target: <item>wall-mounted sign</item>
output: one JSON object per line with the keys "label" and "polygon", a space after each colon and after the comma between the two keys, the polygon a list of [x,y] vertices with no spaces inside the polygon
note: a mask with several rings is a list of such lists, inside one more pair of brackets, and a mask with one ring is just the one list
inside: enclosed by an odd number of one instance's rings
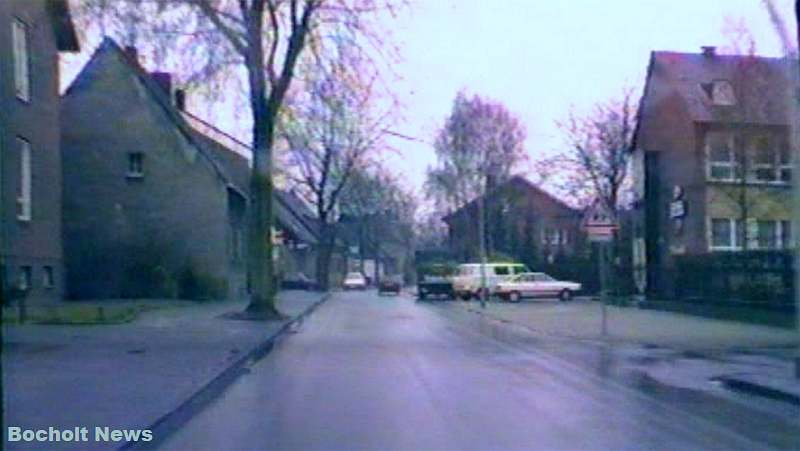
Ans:
{"label": "wall-mounted sign", "polygon": [[670,219],[677,219],[682,218],[686,216],[686,202],[683,200],[675,200],[670,203]]}
{"label": "wall-mounted sign", "polygon": [[675,220],[680,219],[685,217],[687,213],[686,202],[683,198],[684,198],[684,189],[679,185],[675,185],[673,188],[672,202],[671,200],[669,207],[670,218]]}

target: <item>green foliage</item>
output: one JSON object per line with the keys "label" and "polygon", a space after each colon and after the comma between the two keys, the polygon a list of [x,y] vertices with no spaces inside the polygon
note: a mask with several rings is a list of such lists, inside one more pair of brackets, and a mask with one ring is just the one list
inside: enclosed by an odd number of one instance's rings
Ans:
{"label": "green foliage", "polygon": [[508,263],[512,264],[521,263],[518,259],[513,256],[499,251],[496,251],[491,253],[491,254],[487,256],[487,261],[490,263]]}
{"label": "green foliage", "polygon": [[178,296],[182,299],[201,301],[225,299],[227,297],[228,285],[226,279],[215,277],[211,275],[194,269],[191,265],[187,265],[178,277]]}
{"label": "green foliage", "polygon": [[445,277],[450,276],[455,274],[457,269],[457,264],[453,262],[446,263],[424,263],[417,266],[417,274],[421,276],[426,275]]}

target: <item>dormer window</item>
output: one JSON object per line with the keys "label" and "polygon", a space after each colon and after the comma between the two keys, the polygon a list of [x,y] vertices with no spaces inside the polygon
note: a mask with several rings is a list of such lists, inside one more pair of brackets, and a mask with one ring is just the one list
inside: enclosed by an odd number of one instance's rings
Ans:
{"label": "dormer window", "polygon": [[710,96],[713,104],[719,106],[732,106],[736,104],[736,100],[732,84],[726,80],[714,80],[711,84]]}

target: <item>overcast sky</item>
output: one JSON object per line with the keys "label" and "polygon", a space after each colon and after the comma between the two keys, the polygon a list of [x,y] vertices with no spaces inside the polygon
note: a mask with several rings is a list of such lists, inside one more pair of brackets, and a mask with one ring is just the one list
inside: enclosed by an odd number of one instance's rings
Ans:
{"label": "overcast sky", "polygon": [[[579,110],[590,108],[595,103],[619,94],[626,87],[633,87],[640,94],[651,50],[698,52],[701,45],[731,46],[730,23],[744,22],[756,41],[758,54],[780,56],[781,47],[761,0],[419,0],[396,20],[385,23],[392,29],[403,60],[393,69],[402,78],[393,85],[404,107],[404,122],[396,126],[396,130],[420,141],[393,140],[392,144],[401,151],[399,155],[387,155],[388,165],[403,177],[408,186],[418,190],[424,181],[425,169],[436,161],[430,142],[449,112],[456,93],[461,89],[500,101],[520,117],[527,130],[526,148],[532,158],[558,150],[562,144],[554,121],[564,117],[572,106]],[[216,116],[221,128],[234,132],[246,131],[223,113]],[[791,31],[795,27],[789,0],[776,0]],[[87,43],[83,52],[90,52],[96,43]],[[65,75],[70,78],[75,68],[66,68]]]}

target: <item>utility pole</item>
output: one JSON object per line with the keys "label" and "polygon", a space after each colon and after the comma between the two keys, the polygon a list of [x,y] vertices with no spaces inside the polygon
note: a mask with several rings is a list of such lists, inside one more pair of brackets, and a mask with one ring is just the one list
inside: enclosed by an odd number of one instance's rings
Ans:
{"label": "utility pole", "polygon": [[484,198],[485,193],[481,193],[478,198],[478,231],[480,244],[479,245],[480,271],[481,282],[480,286],[479,295],[481,308],[486,308],[487,284],[486,269],[487,264],[487,260],[485,240],[485,229],[484,206]]}

